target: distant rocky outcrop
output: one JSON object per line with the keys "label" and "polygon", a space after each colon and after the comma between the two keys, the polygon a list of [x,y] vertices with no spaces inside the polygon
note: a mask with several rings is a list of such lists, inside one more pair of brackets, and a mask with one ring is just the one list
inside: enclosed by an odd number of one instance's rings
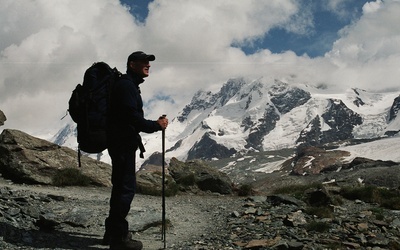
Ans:
{"label": "distant rocky outcrop", "polygon": [[[315,116],[307,126],[301,132],[296,142],[297,146],[315,146],[352,139],[354,138],[353,133],[354,126],[355,127],[362,124],[362,117],[358,114],[346,106],[341,100],[333,99],[329,99],[328,109],[321,116],[319,115]],[[329,125],[329,130],[324,130],[321,125],[322,123]]]}
{"label": "distant rocky outcrop", "polygon": [[[19,130],[5,129],[0,136],[0,173],[3,177],[11,180],[16,183],[39,184],[51,185],[53,176],[61,170],[67,168],[78,168],[77,152],[69,148],[60,146],[38,138],[29,135]],[[80,169],[84,175],[90,178],[93,185],[106,186],[110,186],[111,167],[107,164],[99,161],[94,160],[83,155],[81,158],[82,167]]]}
{"label": "distant rocky outcrop", "polygon": [[400,96],[399,96],[395,98],[389,112],[389,115],[388,120],[390,121],[394,120],[397,116],[400,109]]}
{"label": "distant rocky outcrop", "polygon": [[7,120],[5,115],[0,109],[0,126],[4,125],[4,122]]}
{"label": "distant rocky outcrop", "polygon": [[265,193],[270,193],[277,189],[291,185],[301,185],[318,182],[319,183],[335,183],[339,186],[372,186],[395,189],[400,187],[400,163],[391,161],[375,160],[359,157],[349,160],[349,152],[338,150],[325,150],[321,148],[311,147],[301,149],[294,157],[285,161],[282,165],[281,169],[265,175],[252,183],[256,190]]}
{"label": "distant rocky outcrop", "polygon": [[[329,176],[333,176],[337,179],[350,178],[353,174],[355,180],[350,182],[354,182],[357,178],[357,176],[364,181],[369,180],[373,186],[396,187],[400,186],[400,174],[398,174],[392,169],[398,169],[400,165],[399,163],[391,161],[374,160],[357,156],[350,162],[345,158],[350,156],[350,152],[339,150],[325,150],[321,148],[313,147],[307,147],[299,151],[296,156],[288,160],[282,165],[284,169],[292,175],[319,175],[326,178]],[[376,179],[383,179],[381,181],[374,180]],[[393,184],[389,184],[392,180]],[[387,182],[383,181],[385,178]]]}
{"label": "distant rocky outcrop", "polygon": [[188,160],[197,159],[205,159],[210,160],[213,158],[208,156],[212,155],[214,157],[221,159],[225,158],[229,158],[232,155],[237,152],[234,148],[228,148],[223,145],[219,144],[214,140],[211,137],[213,136],[209,133],[205,133],[199,141],[195,143],[188,153]]}
{"label": "distant rocky outcrop", "polygon": [[292,174],[297,175],[301,175],[318,174],[326,168],[330,167],[333,165],[341,163],[345,157],[350,157],[350,152],[338,150],[328,151],[321,148],[313,147],[303,147],[297,152],[296,156],[290,159],[282,165]]}

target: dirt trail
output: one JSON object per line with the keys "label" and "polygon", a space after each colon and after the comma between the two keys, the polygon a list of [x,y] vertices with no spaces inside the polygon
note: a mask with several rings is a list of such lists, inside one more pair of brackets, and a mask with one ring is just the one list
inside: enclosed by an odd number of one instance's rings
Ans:
{"label": "dirt trail", "polygon": [[[6,186],[15,191],[19,190],[29,195],[52,195],[65,197],[65,200],[47,205],[49,209],[66,211],[76,209],[87,212],[92,222],[88,227],[74,227],[66,225],[58,229],[54,236],[44,235],[35,239],[38,243],[27,246],[18,246],[18,249],[54,249],[46,247],[46,243],[40,240],[46,241],[51,237],[56,237],[50,240],[60,240],[61,249],[108,249],[108,247],[100,245],[104,230],[104,220],[108,212],[108,204],[111,188],[79,187],[71,187],[59,188],[50,186],[13,184],[6,180],[0,178],[0,186]],[[227,216],[240,206],[242,198],[209,194],[205,196],[189,195],[182,195],[166,198],[166,218],[170,223],[167,229],[166,236],[167,249],[191,249],[187,247],[201,244],[201,238],[206,235],[212,235],[215,230],[220,230],[224,227]],[[128,219],[131,231],[136,231],[134,238],[143,242],[144,249],[162,249],[164,245],[161,239],[161,220],[162,216],[161,197],[157,197],[137,194],[134,199]],[[77,242],[64,242],[63,239],[56,238],[58,233],[62,235],[67,235],[65,240]],[[8,241],[3,244],[10,244]],[[13,249],[11,244],[9,249]]]}

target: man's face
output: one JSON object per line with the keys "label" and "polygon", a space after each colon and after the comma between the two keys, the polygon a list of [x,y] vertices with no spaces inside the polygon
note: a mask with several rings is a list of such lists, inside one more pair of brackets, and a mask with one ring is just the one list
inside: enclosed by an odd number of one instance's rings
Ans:
{"label": "man's face", "polygon": [[139,61],[131,61],[130,63],[130,67],[133,72],[144,78],[148,76],[149,76],[149,72],[150,64],[148,60],[141,60]]}

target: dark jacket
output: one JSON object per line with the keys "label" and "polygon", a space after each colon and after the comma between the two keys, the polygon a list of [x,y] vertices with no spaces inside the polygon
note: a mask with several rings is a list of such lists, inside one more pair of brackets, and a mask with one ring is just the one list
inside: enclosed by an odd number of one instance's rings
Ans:
{"label": "dark jacket", "polygon": [[120,79],[112,86],[110,100],[110,114],[108,134],[108,142],[111,147],[117,145],[131,147],[135,149],[140,146],[141,140],[139,132],[152,133],[163,129],[161,127],[156,121],[144,119],[143,105],[139,85],[145,80],[140,77],[130,72],[126,74],[122,75]]}

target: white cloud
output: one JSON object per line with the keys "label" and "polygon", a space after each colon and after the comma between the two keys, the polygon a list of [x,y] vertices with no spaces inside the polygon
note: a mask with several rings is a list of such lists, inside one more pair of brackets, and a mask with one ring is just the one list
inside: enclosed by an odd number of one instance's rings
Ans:
{"label": "white cloud", "polygon": [[[136,49],[156,54],[156,61],[152,63],[151,74],[141,87],[144,101],[152,101],[146,111],[148,117],[152,119],[163,113],[174,115],[190,100],[194,92],[201,88],[218,90],[223,82],[234,76],[278,78],[293,78],[298,82],[321,83],[369,88],[397,86],[399,77],[397,68],[400,63],[398,46],[400,31],[397,24],[399,9],[399,0],[370,2],[363,7],[364,15],[350,26],[343,29],[331,52],[322,57],[312,59],[306,56],[297,56],[291,51],[275,54],[267,50],[261,50],[251,56],[232,45],[249,44],[268,35],[271,28],[280,27],[297,34],[306,34],[313,31],[313,21],[312,12],[294,0],[245,0],[241,1],[221,0],[190,1],[186,0],[154,0],[149,7],[149,14],[144,23],[138,22],[118,0],[61,0],[57,1],[45,0],[2,0],[0,15],[0,109],[4,111],[8,119],[4,127],[16,128],[31,133],[37,133],[53,127],[65,113],[71,92],[77,83],[81,83],[84,70],[95,61],[104,60],[124,73],[127,55]],[[329,0],[331,10],[344,14],[342,0]],[[155,96],[168,96],[175,101],[156,101]],[[380,8],[372,8],[375,3]]]}
{"label": "white cloud", "polygon": [[352,12],[355,10],[347,8],[347,4],[350,2],[355,2],[352,0],[325,0],[321,2],[327,10],[332,12],[339,16],[340,18],[345,19],[351,19],[352,17]]}
{"label": "white cloud", "polygon": [[368,14],[368,13],[372,13],[378,10],[380,7],[382,3],[382,1],[380,0],[378,0],[374,2],[369,2],[364,5],[363,8],[363,13]]}
{"label": "white cloud", "polygon": [[[358,21],[342,30],[340,39],[335,42],[332,50],[325,56],[340,68],[336,72],[336,76],[341,76],[338,78],[333,78],[334,81],[340,79],[344,82],[348,76],[351,83],[357,84],[367,89],[388,88],[397,88],[400,75],[397,69],[400,63],[400,48],[398,45],[400,42],[400,28],[397,24],[400,11],[400,1],[386,1],[385,3],[379,1],[372,3],[367,3],[364,7],[365,14]],[[371,5],[377,5],[381,6],[371,11]]]}
{"label": "white cloud", "polygon": [[147,20],[145,29],[146,31],[145,38],[148,44],[152,44],[152,46],[163,61],[167,59],[167,63],[211,63],[230,62],[239,54],[231,48],[232,43],[245,43],[263,37],[271,27],[282,25],[290,20],[291,15],[295,14],[297,10],[297,6],[290,1],[253,1],[231,1],[227,0],[215,1],[211,0],[197,1],[192,1],[179,0],[175,1],[154,1],[150,6],[150,12]]}

